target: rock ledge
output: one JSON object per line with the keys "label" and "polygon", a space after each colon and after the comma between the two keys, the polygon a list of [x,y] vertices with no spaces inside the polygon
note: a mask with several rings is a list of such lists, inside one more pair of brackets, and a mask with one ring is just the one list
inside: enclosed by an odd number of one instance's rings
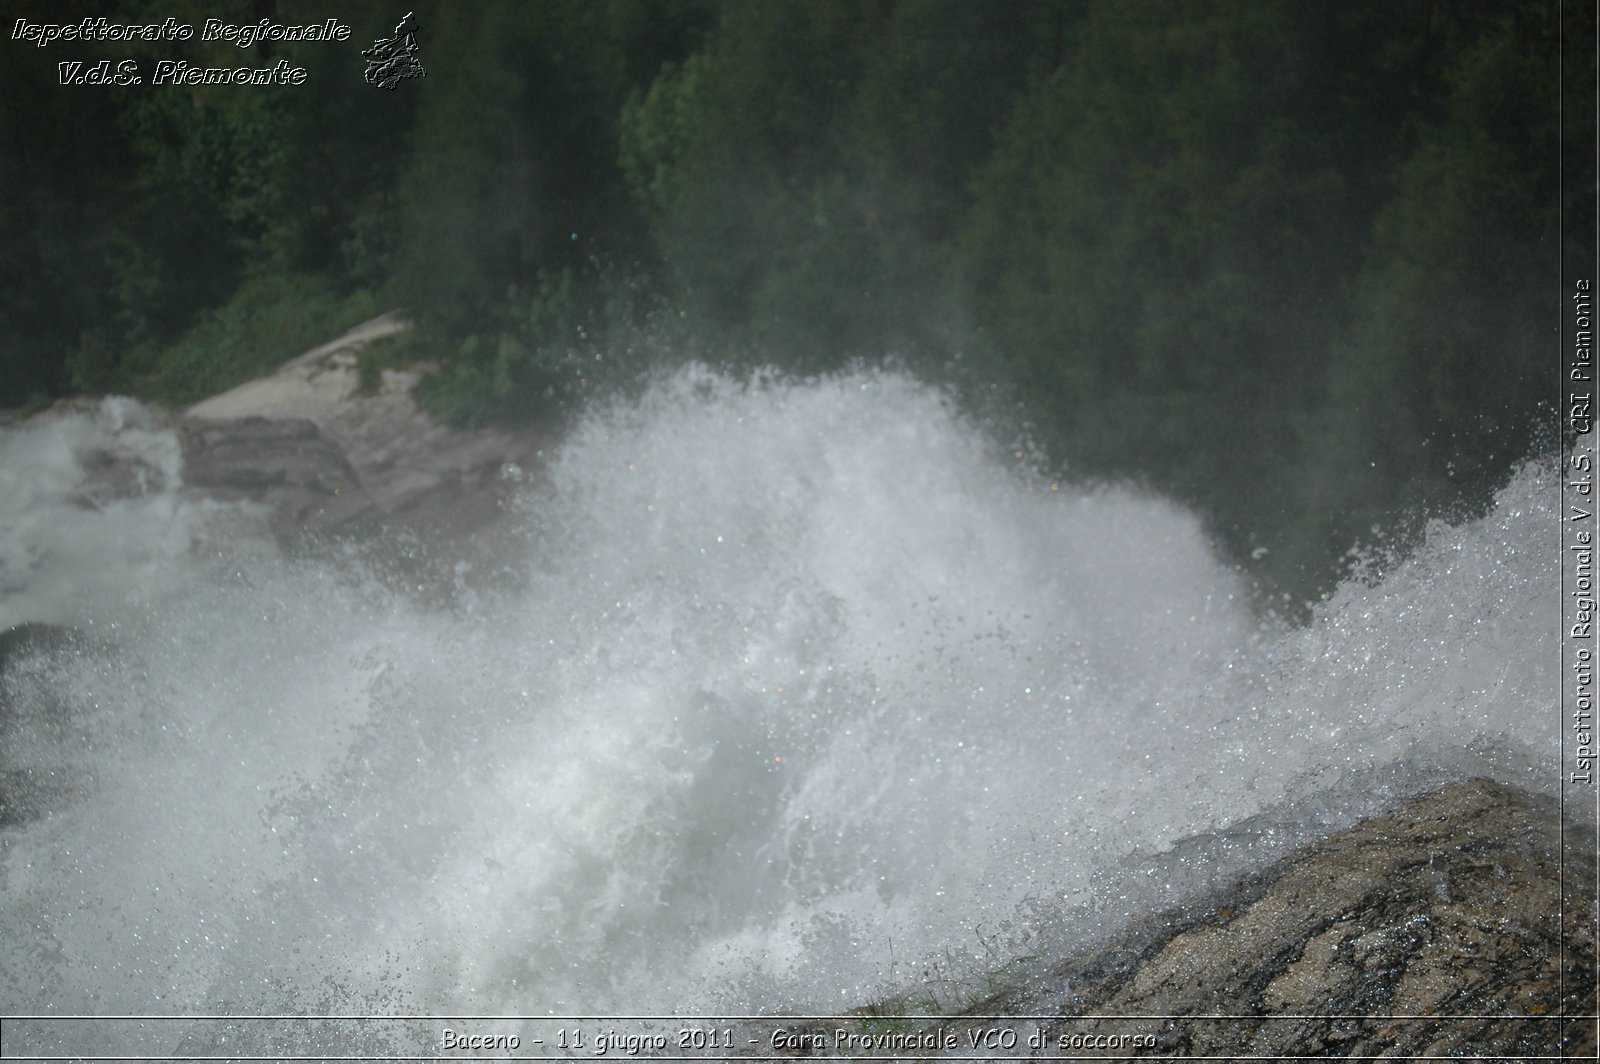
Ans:
{"label": "rock ledge", "polygon": [[[1058,1059],[1191,1056],[1214,1059],[1385,1056],[1518,1058],[1559,1055],[1594,1058],[1596,1046],[1594,827],[1561,829],[1555,801],[1489,780],[1473,779],[1427,794],[1284,859],[1201,903],[1159,915],[1089,953],[999,992],[929,1030],[956,1033],[965,1054],[967,1032],[988,1027],[1018,1031],[1016,1055]],[[883,1030],[886,1020],[863,1015],[851,1027]]]}

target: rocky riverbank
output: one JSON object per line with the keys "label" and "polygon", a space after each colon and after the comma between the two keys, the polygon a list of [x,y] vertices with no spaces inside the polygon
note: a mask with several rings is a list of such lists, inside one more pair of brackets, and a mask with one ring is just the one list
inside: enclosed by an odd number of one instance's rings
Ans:
{"label": "rocky riverbank", "polygon": [[[87,477],[75,490],[84,504],[97,506],[166,485],[179,467],[184,490],[213,500],[251,503],[282,541],[295,542],[310,534],[387,523],[413,525],[432,534],[473,531],[493,519],[507,483],[506,470],[536,467],[554,438],[548,429],[455,429],[437,422],[417,405],[416,388],[433,367],[427,364],[382,371],[374,387],[364,387],[358,364],[364,347],[408,328],[398,316],[385,315],[362,324],[329,343],[287,361],[274,372],[178,411],[141,406],[139,431],[174,430],[182,453],[173,469],[154,469],[148,457],[118,444],[114,437],[80,457]],[[10,425],[23,429],[93,408],[99,400],[72,399]]]}

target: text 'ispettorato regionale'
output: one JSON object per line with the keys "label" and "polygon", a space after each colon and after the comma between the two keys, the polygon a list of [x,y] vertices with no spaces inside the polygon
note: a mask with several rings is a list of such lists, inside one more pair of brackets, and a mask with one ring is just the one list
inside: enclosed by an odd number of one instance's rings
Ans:
{"label": "text 'ispettorato regionale'", "polygon": [[[225,41],[245,50],[259,42],[345,42],[353,36],[351,27],[337,19],[301,25],[282,24],[266,18],[250,23],[231,23],[209,18],[199,27],[169,17],[158,23],[116,23],[104,17],[87,17],[72,23],[39,23],[26,19],[15,20],[10,39],[34,43],[41,48],[57,42],[136,42],[145,43],[184,42],[197,38],[203,42]],[[274,67],[198,67],[184,61],[164,60],[155,63],[152,84],[302,84],[307,72],[280,59]],[[60,63],[62,84],[139,84],[144,80],[135,61],[125,60],[112,69],[108,60],[91,66],[73,62]]]}

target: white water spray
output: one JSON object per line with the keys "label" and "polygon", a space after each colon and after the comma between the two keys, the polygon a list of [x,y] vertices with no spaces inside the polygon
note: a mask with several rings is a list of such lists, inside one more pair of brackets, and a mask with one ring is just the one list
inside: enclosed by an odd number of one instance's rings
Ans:
{"label": "white water spray", "polygon": [[[219,545],[214,522],[231,511],[181,495],[170,435],[141,426],[131,405],[3,437],[3,620],[71,623],[96,641],[25,659],[6,673],[16,763],[45,765],[64,789],[40,818],[0,831],[0,1013],[577,1013],[840,1011],[891,989],[923,958],[1066,946],[1220,875],[1183,857],[1191,837],[1211,838],[1243,868],[1356,819],[1425,779],[1482,772],[1537,786],[1558,756],[1557,665],[1547,648],[1559,609],[1554,476],[1539,464],[1522,469],[1484,520],[1432,530],[1425,548],[1376,586],[1346,585],[1302,629],[1261,631],[1191,515],[1165,500],[1118,489],[1060,489],[998,453],[931,389],[887,372],[747,385],[695,368],[583,421],[517,511],[527,549],[502,587],[431,607],[393,591],[356,558],[283,559],[259,544]],[[88,438],[148,449],[162,475],[110,506],[74,500]]]}

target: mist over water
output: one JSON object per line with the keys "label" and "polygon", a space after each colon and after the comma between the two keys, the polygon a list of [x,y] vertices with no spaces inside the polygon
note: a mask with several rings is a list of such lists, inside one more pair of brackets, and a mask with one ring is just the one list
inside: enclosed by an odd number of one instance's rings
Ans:
{"label": "mist over water", "polygon": [[[175,442],[126,403],[0,439],[0,623],[61,622],[94,638],[12,663],[4,677],[13,764],[35,764],[66,789],[40,819],[0,830],[0,1012],[419,1012],[501,1014],[842,1010],[908,981],[928,958],[980,967],[1011,951],[1056,951],[1446,777],[1486,773],[1527,786],[1554,785],[1558,742],[1556,479],[1546,464],[1524,466],[1482,521],[1433,528],[1421,552],[1373,585],[1350,581],[1299,629],[1259,626],[1238,577],[1211,550],[1193,514],[1133,490],[1058,486],[992,444],[934,390],[893,372],[743,384],[695,367],[585,418],[516,504],[513,556],[462,561],[450,596],[408,594],[363,550],[330,548],[291,558],[239,531],[247,514],[182,491]],[[80,499],[84,465],[113,445],[145,454],[152,476],[115,499]]]}

